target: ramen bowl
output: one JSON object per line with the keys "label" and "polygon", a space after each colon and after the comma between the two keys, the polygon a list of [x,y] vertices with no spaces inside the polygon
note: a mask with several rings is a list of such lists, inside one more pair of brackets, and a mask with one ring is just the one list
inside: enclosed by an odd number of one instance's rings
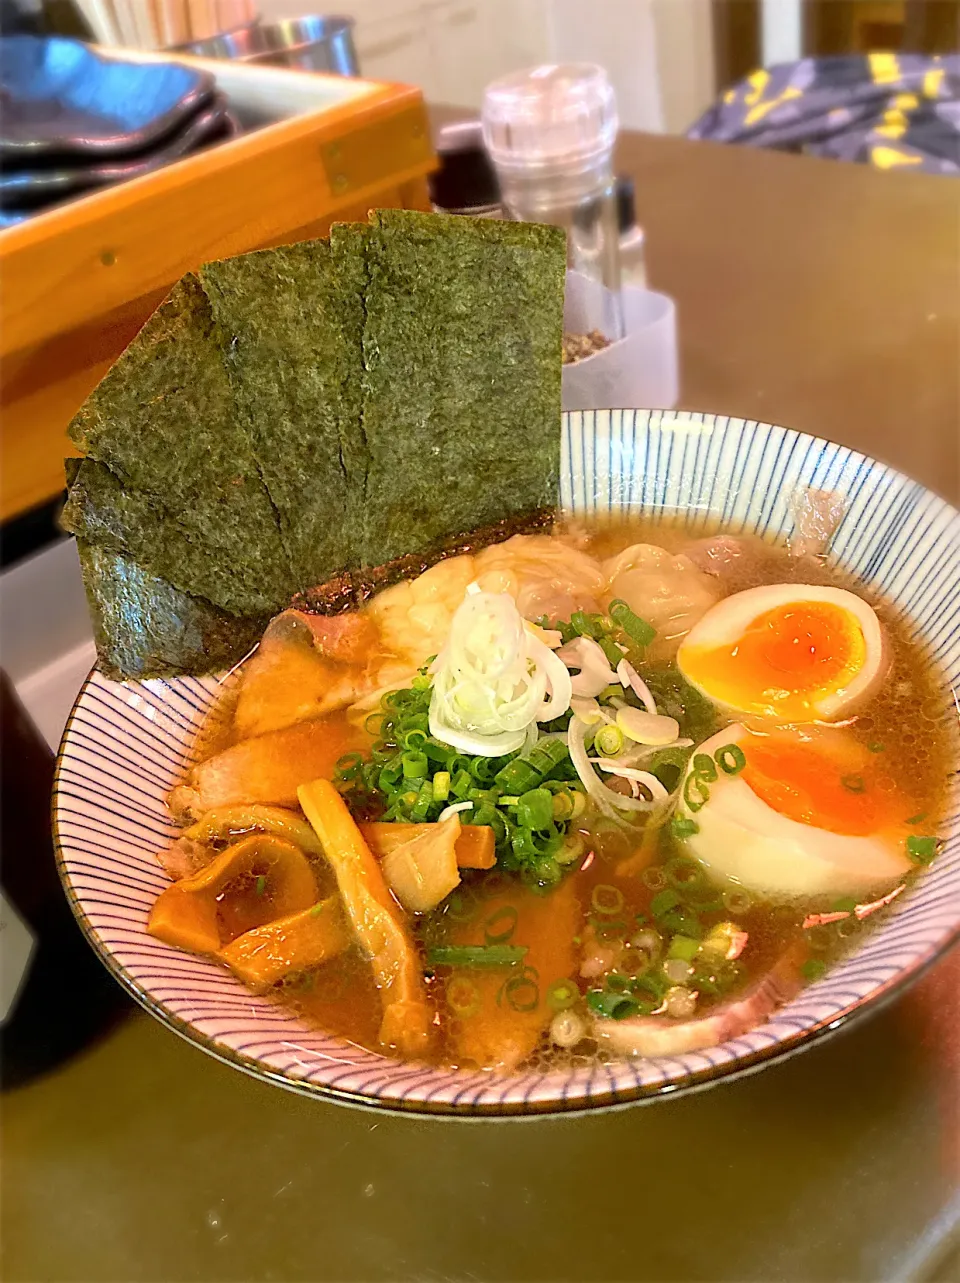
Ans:
{"label": "ramen bowl", "polygon": [[[960,789],[954,776],[942,851],[863,943],[759,1027],[720,1045],[682,1055],[602,1062],[578,1068],[496,1074],[444,1069],[394,1060],[324,1033],[264,996],[254,994],[213,961],[177,951],[146,934],[147,912],[168,881],[155,855],[177,835],[165,799],[193,760],[198,729],[223,690],[215,676],[115,684],[94,670],[83,687],[63,736],[54,795],[54,823],[60,871],[69,900],[91,944],[117,979],[151,1013],[176,1033],[229,1065],[303,1094],[386,1110],[479,1117],[582,1111],[659,1098],[721,1082],[796,1053],[896,994],[960,936]],[[564,415],[560,500],[565,513],[601,516],[637,515],[655,523],[682,517],[690,529],[754,533],[773,540],[791,533],[794,496],[810,486],[842,495],[844,513],[829,550],[833,565],[888,601],[914,634],[918,648],[944,675],[942,718],[955,719],[960,676],[960,513],[911,479],[846,447],[780,427],[709,415],[626,410],[580,412]]]}

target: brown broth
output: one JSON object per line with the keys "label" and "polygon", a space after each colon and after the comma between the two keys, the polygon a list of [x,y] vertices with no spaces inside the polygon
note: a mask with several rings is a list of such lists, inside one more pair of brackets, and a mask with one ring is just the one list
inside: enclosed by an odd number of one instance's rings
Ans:
{"label": "brown broth", "polygon": [[[788,581],[850,587],[875,607],[890,641],[891,667],[882,689],[855,717],[849,731],[872,751],[884,754],[898,780],[909,781],[910,794],[925,817],[921,833],[936,833],[944,814],[948,773],[957,752],[957,730],[944,677],[923,659],[907,627],[890,606],[814,557],[793,561],[784,548],[755,538],[736,535],[746,551],[729,583],[729,591]],[[656,892],[644,879],[644,869],[662,865],[671,853],[660,839],[644,843],[642,834],[588,819],[581,829],[586,854],[566,877],[575,895],[580,926],[575,937],[576,957],[563,974],[536,976],[536,1012],[544,1031],[552,1014],[547,995],[553,983],[569,979],[585,990],[591,982],[577,976],[581,954],[592,933],[618,956],[617,970],[629,975],[639,965],[632,939],[652,924],[651,902]],[[506,873],[464,872],[462,887],[438,909],[420,917],[413,926],[423,956],[426,988],[441,1036],[438,1058],[448,1064],[471,1063],[456,1058],[457,1036],[467,1021],[500,1019],[497,1009],[514,999],[529,1006],[534,989],[504,991],[512,974],[475,986],[483,1001],[471,1011],[470,973],[426,965],[430,946],[464,938],[464,921],[482,928],[490,905],[502,908],[504,893],[520,885]],[[697,1013],[739,992],[766,971],[792,942],[805,938],[812,957],[832,962],[884,917],[882,911],[867,920],[802,932],[803,915],[830,907],[815,901],[774,905],[755,897],[747,910],[734,913],[721,904],[702,914],[702,928],[733,918],[748,934],[748,943],[721,995],[701,992]],[[276,988],[275,997],[313,1024],[364,1047],[376,1049],[382,1007],[368,965],[355,949],[310,972],[292,976]],[[711,534],[698,530],[695,542],[681,519],[579,527],[578,543],[598,559],[610,556],[632,543],[648,542],[676,553]],[[530,1051],[540,1064],[579,1063],[599,1053],[589,1039],[570,1053],[549,1048],[541,1037]],[[207,753],[230,742],[229,713],[221,710],[219,731],[208,730]],[[622,901],[615,912],[597,912],[597,896],[602,903]],[[332,731],[343,729],[343,714],[328,719]],[[525,944],[521,920],[511,942]]]}

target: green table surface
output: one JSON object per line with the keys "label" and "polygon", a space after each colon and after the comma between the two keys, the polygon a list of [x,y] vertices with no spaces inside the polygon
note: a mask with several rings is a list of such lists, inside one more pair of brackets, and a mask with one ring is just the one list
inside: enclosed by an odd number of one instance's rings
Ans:
{"label": "green table surface", "polygon": [[[0,1226],[4,1280],[89,1283],[197,1280],[759,1280],[896,1280],[957,1278],[960,1063],[960,955],[955,951],[892,1003],[788,1061],[704,1092],[602,1114],[497,1124],[378,1115],[298,1097],[219,1064],[139,1012],[59,1071],[3,1097]],[[834,437],[896,464],[957,502],[960,411],[960,186],[955,181],[671,139],[625,135],[618,161],[636,180],[638,210],[648,233],[650,280],[678,299],[684,406],[772,420]]]}

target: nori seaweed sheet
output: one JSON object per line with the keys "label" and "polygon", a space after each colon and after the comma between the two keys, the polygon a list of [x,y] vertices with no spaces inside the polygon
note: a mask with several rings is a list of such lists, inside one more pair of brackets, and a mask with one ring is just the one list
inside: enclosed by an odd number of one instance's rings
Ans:
{"label": "nori seaweed sheet", "polygon": [[[68,428],[69,437],[86,455],[108,467],[129,499],[127,504],[180,524],[182,539],[162,534],[159,525],[143,530],[133,547],[131,525],[127,525],[128,550],[187,592],[207,596],[226,609],[239,614],[280,607],[301,584],[294,577],[281,539],[279,523],[245,433],[239,426],[209,303],[196,277],[188,274],[178,283],[87,400]],[[190,542],[198,544],[210,564],[199,576],[197,551]],[[107,517],[91,515],[91,525],[102,526]]]}
{"label": "nori seaweed sheet", "polygon": [[[337,224],[331,228],[330,245],[339,291],[339,304],[343,320],[343,331],[355,345],[353,352],[354,368],[341,386],[339,414],[340,458],[347,482],[347,504],[343,533],[343,545],[350,556],[340,564],[345,568],[358,566],[361,561],[369,451],[363,424],[362,337],[365,315],[365,296],[368,280],[366,246],[371,230],[369,224]],[[315,577],[310,584],[319,582]]]}
{"label": "nori seaweed sheet", "polygon": [[567,243],[562,229],[392,210],[375,212],[367,246],[368,283],[365,295],[363,428],[369,452],[362,564],[378,565],[433,544],[442,537],[557,504],[559,487],[562,317]]}
{"label": "nori seaweed sheet", "polygon": [[207,264],[200,269],[200,278],[212,306],[237,407],[280,521],[282,536],[300,588],[315,584],[356,563],[355,514],[343,451],[344,437],[358,432],[357,394],[363,297],[351,282],[363,265],[343,257],[343,273],[328,241],[312,241],[248,254]]}
{"label": "nori seaweed sheet", "polygon": [[210,522],[210,505],[201,510],[191,507],[172,510],[153,494],[127,487],[103,464],[89,458],[80,461],[70,482],[68,498],[60,517],[61,527],[90,542],[134,558],[143,569],[164,578],[181,591],[206,598],[233,615],[270,614],[284,608],[291,596],[289,583],[277,584],[267,571],[232,561],[231,555],[236,529],[229,516],[222,522]]}
{"label": "nori seaweed sheet", "polygon": [[234,663],[250,649],[272,613],[318,584],[325,611],[359,604],[373,591],[450,553],[467,531],[544,519],[556,506],[559,482],[561,349],[565,240],[559,229],[388,211],[374,215],[373,223],[336,225],[328,242],[308,242],[213,263],[182,280],[92,395],[72,424],[69,435],[91,457],[67,463],[71,493],[64,524],[77,531],[103,671],[126,678],[206,672]]}
{"label": "nori seaweed sheet", "polygon": [[77,540],[85,587],[92,616],[100,669],[110,678],[122,680],[189,674],[202,674],[229,667],[243,658],[258,641],[268,621],[268,616],[237,619],[200,597],[185,594],[143,568],[135,561],[100,545]]}

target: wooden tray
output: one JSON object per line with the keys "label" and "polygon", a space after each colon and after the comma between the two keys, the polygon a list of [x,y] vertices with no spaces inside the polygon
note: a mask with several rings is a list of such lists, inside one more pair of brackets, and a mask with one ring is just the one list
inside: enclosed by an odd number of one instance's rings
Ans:
{"label": "wooden tray", "polygon": [[[371,207],[430,208],[424,176],[435,166],[421,91],[410,87],[185,57],[184,61],[213,73],[249,133],[163,169],[39,215],[0,234],[0,520],[6,520],[55,497],[63,488],[63,456],[73,452],[63,432],[71,417],[177,278],[203,261],[325,234],[332,221],[363,219]],[[155,56],[124,51],[121,56],[155,61]]]}

